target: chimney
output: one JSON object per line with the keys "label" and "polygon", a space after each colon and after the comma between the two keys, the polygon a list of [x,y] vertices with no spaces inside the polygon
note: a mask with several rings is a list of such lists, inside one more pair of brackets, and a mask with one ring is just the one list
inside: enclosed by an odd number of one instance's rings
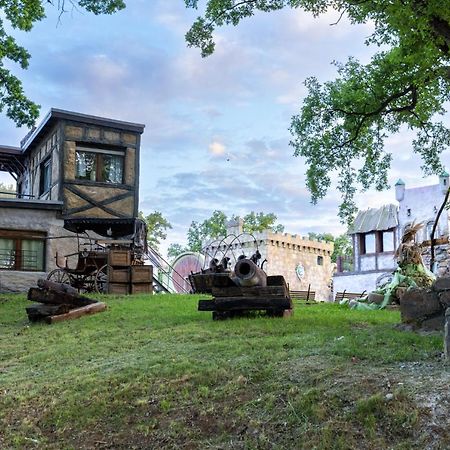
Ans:
{"label": "chimney", "polygon": [[442,194],[444,194],[445,195],[449,187],[449,174],[445,170],[440,174],[439,178],[439,182],[441,189]]}
{"label": "chimney", "polygon": [[400,179],[396,182],[395,187],[395,197],[398,202],[399,202],[403,201],[404,197],[405,189],[405,184],[403,180]]}

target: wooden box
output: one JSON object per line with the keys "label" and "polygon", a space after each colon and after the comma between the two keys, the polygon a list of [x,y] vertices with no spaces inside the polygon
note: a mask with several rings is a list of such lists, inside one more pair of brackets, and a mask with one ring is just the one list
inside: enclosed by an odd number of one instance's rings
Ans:
{"label": "wooden box", "polygon": [[152,283],[141,283],[137,284],[132,284],[131,287],[131,294],[152,294],[153,292],[153,287]]}
{"label": "wooden box", "polygon": [[129,294],[130,292],[130,285],[126,283],[109,283],[108,288],[108,290],[109,294],[124,295]]}
{"label": "wooden box", "polygon": [[124,269],[118,269],[113,267],[109,267],[108,270],[108,279],[110,283],[129,283],[130,279],[130,273],[128,268]]}
{"label": "wooden box", "polygon": [[131,265],[131,252],[128,250],[110,250],[108,256],[108,265],[112,266],[121,267],[127,267]]}
{"label": "wooden box", "polygon": [[152,281],[153,270],[153,266],[149,265],[143,265],[139,266],[131,266],[131,281],[133,284],[136,283],[151,283]]}

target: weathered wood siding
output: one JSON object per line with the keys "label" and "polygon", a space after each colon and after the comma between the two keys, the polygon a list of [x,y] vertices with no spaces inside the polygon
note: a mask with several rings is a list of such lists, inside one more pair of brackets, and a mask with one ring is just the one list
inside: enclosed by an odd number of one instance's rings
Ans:
{"label": "weathered wood siding", "polygon": [[[139,133],[126,132],[119,130],[109,129],[74,123],[66,123],[64,127],[64,156],[62,164],[63,170],[63,184],[62,195],[65,206],[64,217],[120,218],[137,216],[138,206],[138,181],[139,171],[138,164],[140,137]],[[76,162],[76,151],[77,145],[81,146],[85,144],[96,144],[101,145],[103,149],[120,150],[124,151],[123,184],[116,184],[85,180],[79,180],[75,178]]]}

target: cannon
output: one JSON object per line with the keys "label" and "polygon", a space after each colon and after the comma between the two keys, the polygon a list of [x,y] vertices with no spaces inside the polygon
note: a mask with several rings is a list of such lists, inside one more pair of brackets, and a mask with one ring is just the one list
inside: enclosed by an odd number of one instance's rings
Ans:
{"label": "cannon", "polygon": [[293,306],[285,279],[282,275],[268,276],[262,268],[257,265],[257,259],[244,257],[237,261],[232,272],[211,272],[198,275],[202,277],[208,277],[208,293],[212,293],[213,299],[199,300],[198,311],[211,311],[215,320],[238,316],[256,310],[261,310],[272,316],[286,316],[291,314]]}
{"label": "cannon", "polygon": [[265,272],[259,267],[250,259],[245,258],[237,261],[234,270],[235,277],[233,279],[234,283],[239,286],[246,287],[254,286],[267,287],[267,276]]}

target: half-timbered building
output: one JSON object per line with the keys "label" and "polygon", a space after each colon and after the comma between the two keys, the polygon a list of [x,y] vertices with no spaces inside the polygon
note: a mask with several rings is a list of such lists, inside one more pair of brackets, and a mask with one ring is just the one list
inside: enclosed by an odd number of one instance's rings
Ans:
{"label": "half-timbered building", "polygon": [[22,141],[18,147],[0,146],[0,171],[9,172],[16,182],[16,191],[14,195],[0,198],[0,291],[25,289],[32,280],[55,268],[54,256],[57,250],[64,254],[74,248],[74,240],[57,238],[71,234],[63,226],[71,221],[84,220],[132,219],[138,215],[139,165],[140,140],[145,125],[88,115],[52,108],[39,126],[31,131]]}

